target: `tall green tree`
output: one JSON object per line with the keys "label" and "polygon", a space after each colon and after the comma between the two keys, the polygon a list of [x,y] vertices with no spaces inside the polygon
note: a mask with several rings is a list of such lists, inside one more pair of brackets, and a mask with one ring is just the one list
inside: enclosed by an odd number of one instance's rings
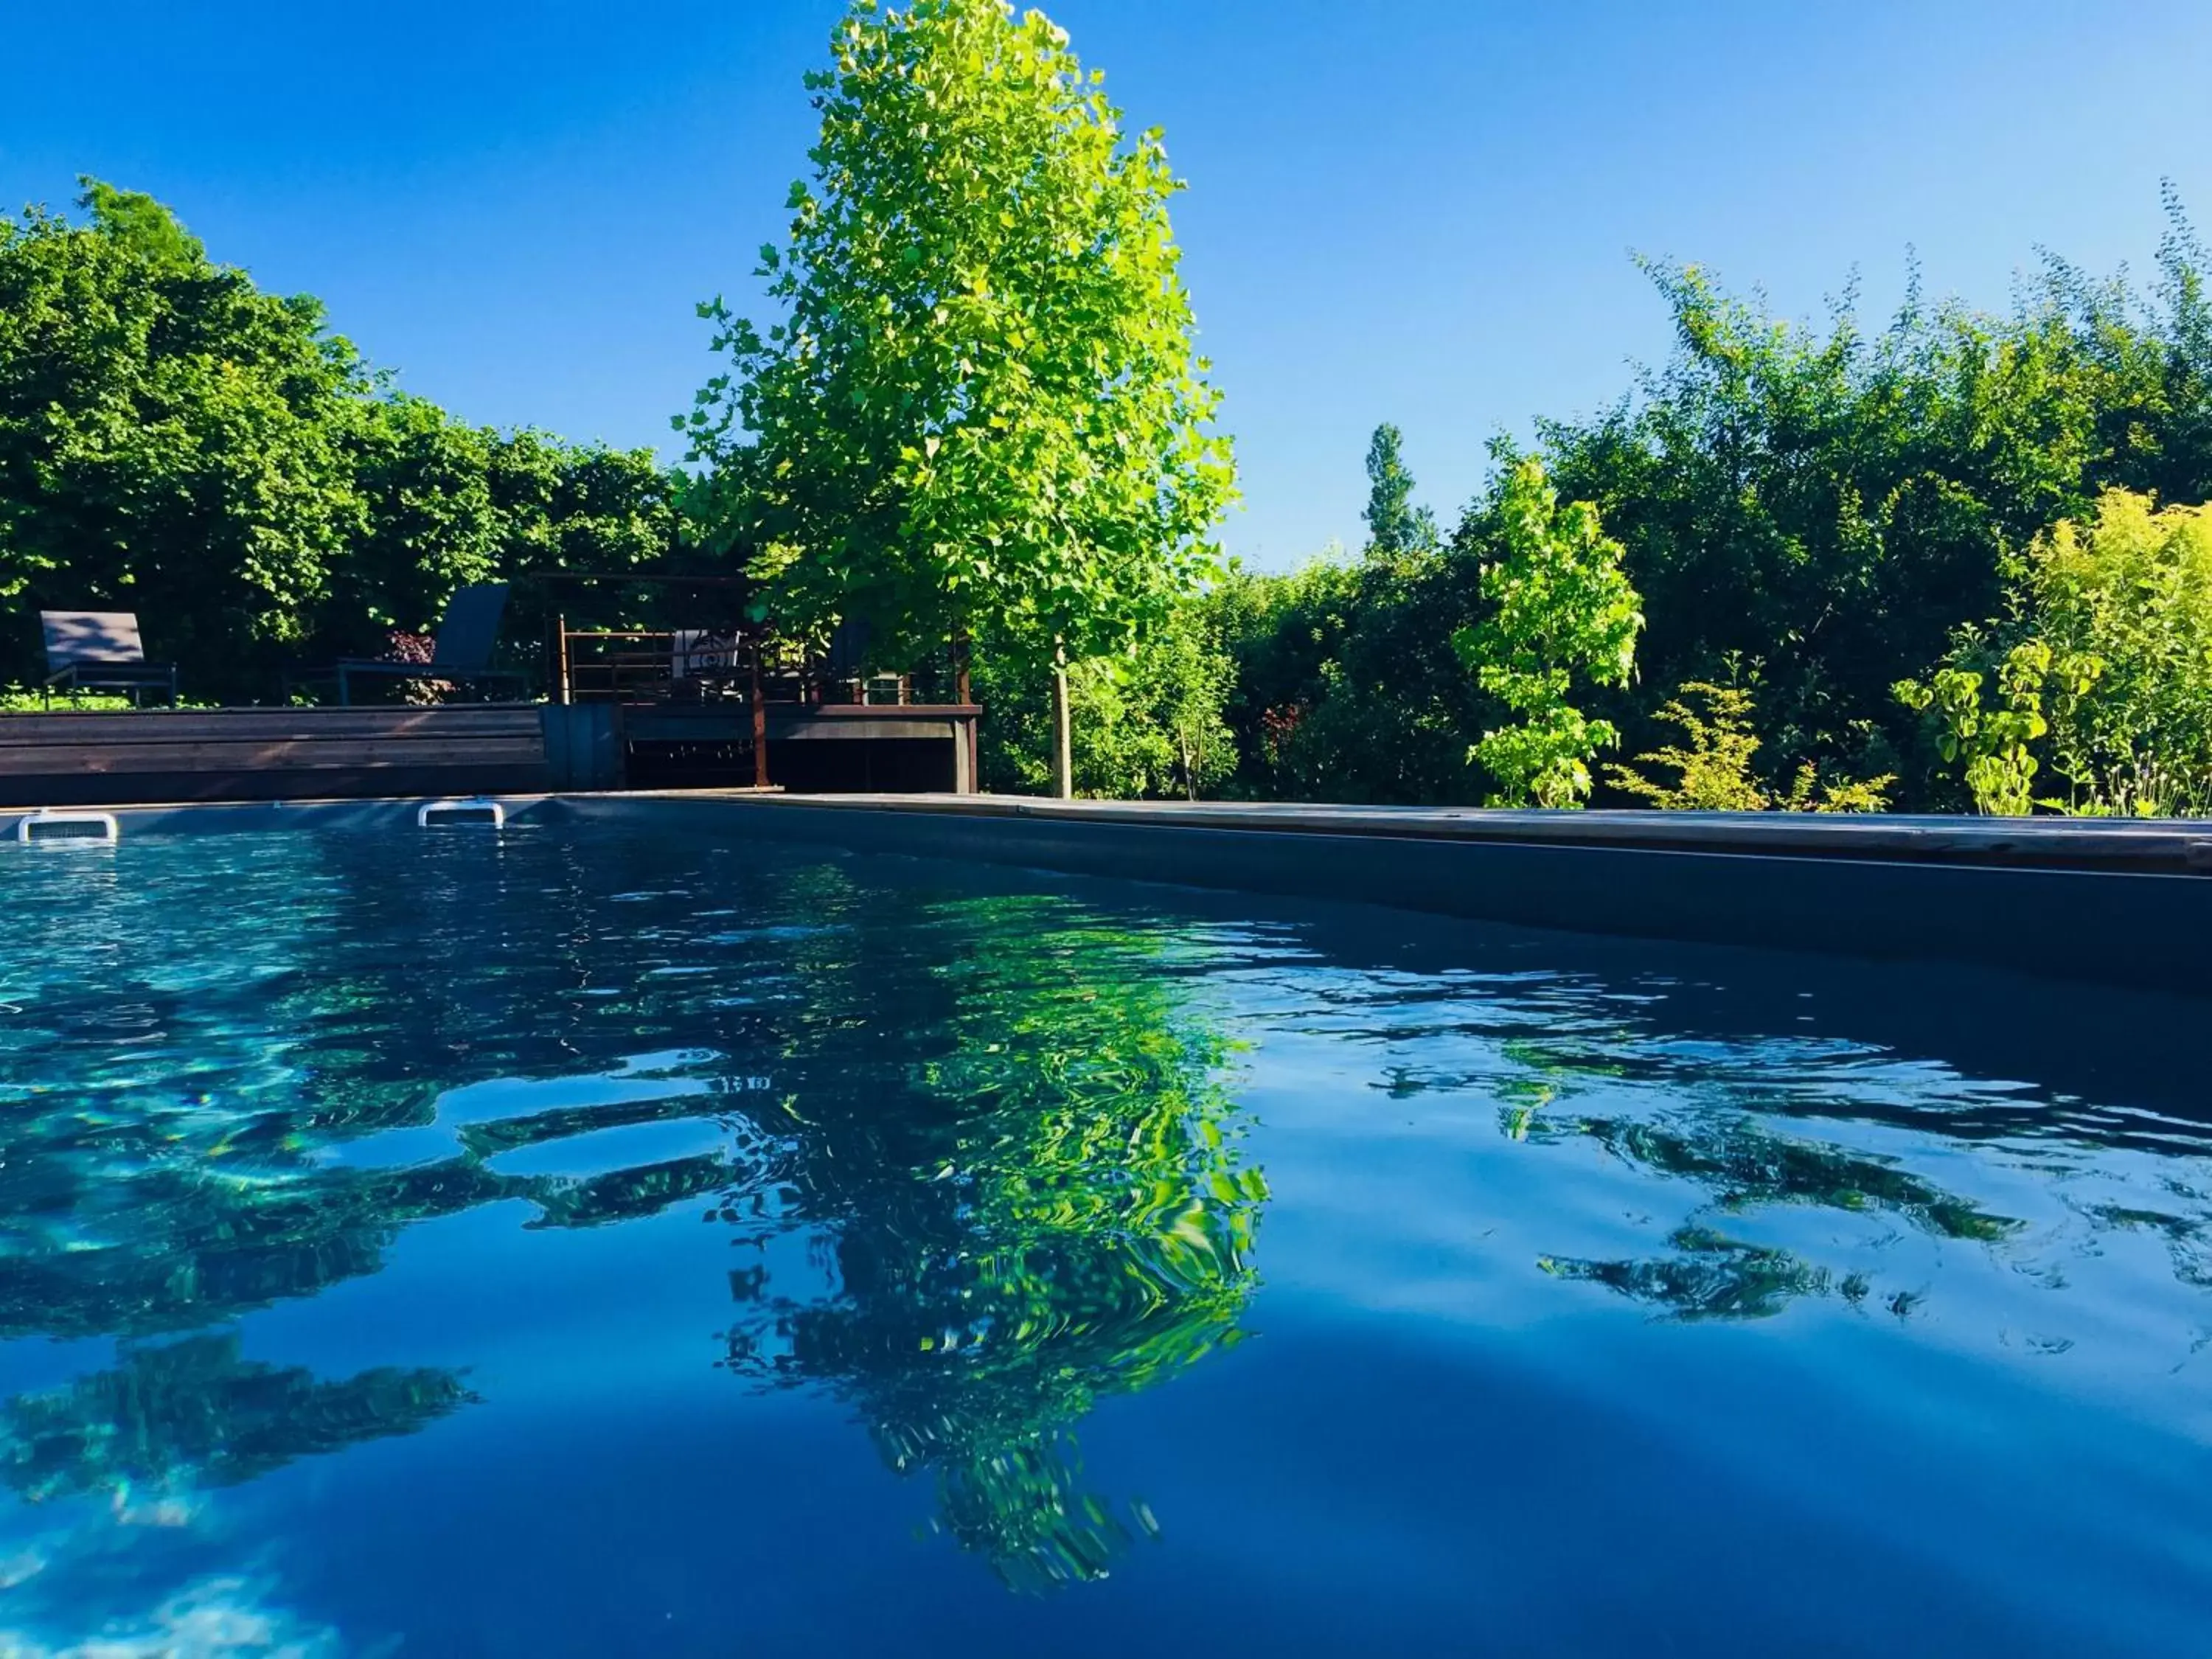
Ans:
{"label": "tall green tree", "polygon": [[1376,427],[1365,460],[1370,490],[1363,518],[1368,526],[1370,548],[1382,555],[1400,555],[1435,545],[1437,539],[1434,518],[1428,508],[1413,504],[1414,479],[1404,463],[1401,452],[1402,434],[1398,426],[1386,422]]}
{"label": "tall green tree", "polygon": [[1633,671],[1637,637],[1644,624],[1638,595],[1621,569],[1622,548],[1603,534],[1596,510],[1584,501],[1561,506],[1540,460],[1500,453],[1507,465],[1486,515],[1495,526],[1498,553],[1480,569],[1481,592],[1492,609],[1481,621],[1455,635],[1453,643],[1480,685],[1519,719],[1486,732],[1469,751],[1498,784],[1492,805],[1569,807],[1579,805],[1592,788],[1588,763],[1598,748],[1618,744],[1619,732],[1608,720],[1589,718],[1567,701],[1578,678],[1599,685],[1626,685]]}
{"label": "tall green tree", "polygon": [[811,180],[793,185],[788,246],[763,248],[761,271],[783,316],[763,332],[718,301],[705,307],[731,370],[708,385],[687,423],[694,457],[711,465],[701,497],[712,530],[775,580],[781,613],[798,625],[860,619],[884,657],[929,653],[953,638],[975,635],[1029,671],[1127,649],[1211,565],[1212,527],[1234,493],[1230,445],[1211,426],[1218,399],[1196,352],[1167,205],[1180,187],[1156,131],[1134,135],[1048,18],[994,0],[922,0],[899,12],[859,0],[832,36],[832,66],[807,78],[822,119]]}
{"label": "tall green tree", "polygon": [[[83,224],[36,207],[0,222],[0,599],[21,617],[42,608],[133,610],[142,616],[152,648],[182,663],[195,693],[222,696],[255,690],[275,659],[305,636],[313,608],[328,594],[332,566],[362,529],[362,505],[344,442],[349,402],[368,395],[368,379],[351,345],[328,332],[315,300],[263,295],[242,271],[217,264],[167,210],[149,197],[86,179]],[[41,667],[35,630],[27,625],[0,630],[0,682],[32,680]]]}

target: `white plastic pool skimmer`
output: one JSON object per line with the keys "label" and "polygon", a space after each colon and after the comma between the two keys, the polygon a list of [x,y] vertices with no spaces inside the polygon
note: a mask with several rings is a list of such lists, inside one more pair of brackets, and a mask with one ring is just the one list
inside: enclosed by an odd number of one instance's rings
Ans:
{"label": "white plastic pool skimmer", "polygon": [[18,819],[15,837],[21,843],[39,843],[95,842],[112,844],[120,839],[118,821],[112,814],[100,812],[39,810]]}
{"label": "white plastic pool skimmer", "polygon": [[483,825],[496,830],[503,829],[505,817],[504,808],[500,803],[480,797],[464,799],[449,799],[427,802],[417,811],[417,827],[441,827],[459,825]]}

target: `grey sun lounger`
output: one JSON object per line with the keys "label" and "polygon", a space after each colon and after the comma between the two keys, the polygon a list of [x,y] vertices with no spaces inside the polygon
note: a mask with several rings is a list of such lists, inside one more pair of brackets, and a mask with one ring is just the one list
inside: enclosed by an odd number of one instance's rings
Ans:
{"label": "grey sun lounger", "polygon": [[165,688],[171,706],[178,701],[178,677],[175,664],[147,661],[135,613],[77,611],[40,611],[48,676],[42,687],[49,708],[54,690],[129,690],[135,707],[148,688]]}
{"label": "grey sun lounger", "polygon": [[325,668],[293,672],[285,678],[286,696],[295,684],[335,681],[340,706],[349,706],[351,681],[358,678],[441,680],[489,688],[509,683],[519,690],[527,684],[527,676],[520,671],[489,667],[508,592],[507,583],[475,584],[461,587],[453,595],[434,639],[430,662],[408,663],[385,659],[345,659]]}

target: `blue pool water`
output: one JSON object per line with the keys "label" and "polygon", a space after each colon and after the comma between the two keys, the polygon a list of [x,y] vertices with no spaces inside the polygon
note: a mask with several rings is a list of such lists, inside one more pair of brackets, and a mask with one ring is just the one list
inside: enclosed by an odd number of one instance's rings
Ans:
{"label": "blue pool water", "polygon": [[0,849],[0,1655],[847,1654],[2173,1655],[2202,1651],[2212,1588],[2212,1122],[2202,1090],[2203,1005],[1984,975],[1624,942],[740,844],[647,816],[483,831],[135,836],[119,846]]}

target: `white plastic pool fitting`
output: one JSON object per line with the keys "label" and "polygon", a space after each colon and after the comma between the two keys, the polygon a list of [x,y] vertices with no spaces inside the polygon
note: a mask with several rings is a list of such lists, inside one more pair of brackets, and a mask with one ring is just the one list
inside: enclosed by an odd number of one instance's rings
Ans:
{"label": "white plastic pool fitting", "polygon": [[439,827],[458,825],[484,825],[495,830],[503,829],[505,818],[504,808],[500,803],[482,798],[428,801],[417,811],[417,827]]}
{"label": "white plastic pool fitting", "polygon": [[120,839],[118,821],[112,814],[99,812],[40,810],[18,819],[15,838],[21,843],[45,843],[94,841],[110,844]]}

